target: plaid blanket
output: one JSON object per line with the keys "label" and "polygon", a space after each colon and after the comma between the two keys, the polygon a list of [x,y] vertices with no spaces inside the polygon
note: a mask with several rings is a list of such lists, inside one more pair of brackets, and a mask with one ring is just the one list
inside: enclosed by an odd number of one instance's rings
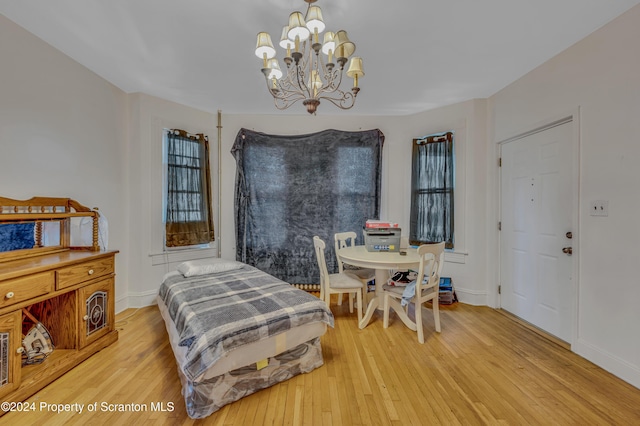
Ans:
{"label": "plaid blanket", "polygon": [[226,352],[248,343],[258,341],[307,323],[321,321],[332,327],[334,323],[333,315],[324,302],[314,296],[249,265],[245,265],[240,269],[219,273],[186,278],[179,274],[166,277],[159,291],[159,298],[164,302],[180,336],[180,346],[187,346],[185,365],[180,366],[189,379],[194,380],[218,360]]}

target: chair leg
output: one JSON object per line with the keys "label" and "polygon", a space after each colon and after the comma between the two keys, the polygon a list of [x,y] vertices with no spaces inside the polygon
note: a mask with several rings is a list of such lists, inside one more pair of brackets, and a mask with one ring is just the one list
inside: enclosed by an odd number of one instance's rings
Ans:
{"label": "chair leg", "polygon": [[337,304],[338,305],[342,305],[342,298],[343,294],[341,293],[339,293],[337,297],[338,297]]}
{"label": "chair leg", "polygon": [[439,306],[438,295],[436,295],[432,302],[434,318],[434,320],[436,332],[440,333],[441,331],[440,319],[439,314]]}
{"label": "chair leg", "polygon": [[422,303],[421,303],[417,301],[414,303],[415,315],[415,323],[416,323],[418,339],[419,343],[423,344],[424,342],[424,333],[422,319]]}
{"label": "chair leg", "polygon": [[331,294],[329,291],[326,291],[324,295],[324,300],[326,304],[327,307],[330,308]]}
{"label": "chair leg", "polygon": [[[348,293],[347,296],[349,304],[349,312],[352,313],[353,313],[354,302],[353,300],[352,293]],[[339,295],[342,296],[342,294]]]}
{"label": "chair leg", "polygon": [[[359,324],[363,317],[362,306],[363,308],[362,297],[362,292],[357,290],[356,295],[358,323]],[[350,293],[349,297],[352,307],[352,298]]]}

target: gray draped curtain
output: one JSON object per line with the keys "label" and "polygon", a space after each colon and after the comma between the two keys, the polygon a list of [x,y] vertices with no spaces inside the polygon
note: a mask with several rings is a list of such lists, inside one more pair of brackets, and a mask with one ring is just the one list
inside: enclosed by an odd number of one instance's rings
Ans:
{"label": "gray draped curtain", "polygon": [[453,143],[453,133],[449,132],[442,135],[435,135],[413,140],[412,169],[412,197],[410,231],[410,244],[435,243],[445,241],[445,248],[453,248],[453,238],[454,224],[453,219],[454,166]]}
{"label": "gray draped curtain", "polygon": [[327,243],[327,265],[330,271],[337,271],[333,240],[335,232],[356,231],[359,237],[359,244],[363,243],[362,230],[367,219],[379,219],[381,188],[381,164],[384,135],[378,130],[355,132],[328,130],[312,134],[291,136],[278,136],[240,129],[231,152],[236,160],[235,208],[236,244],[236,259],[254,266],[292,284],[319,284],[319,274],[313,246],[313,236],[317,235]]}

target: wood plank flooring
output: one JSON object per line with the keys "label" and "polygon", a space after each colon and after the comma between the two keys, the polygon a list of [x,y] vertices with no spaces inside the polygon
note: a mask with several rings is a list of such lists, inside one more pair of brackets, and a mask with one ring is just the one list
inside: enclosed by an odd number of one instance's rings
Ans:
{"label": "wood plank flooring", "polygon": [[[108,424],[163,425],[460,425],[621,425],[640,424],[640,391],[589,362],[526,328],[499,312],[486,307],[476,307],[459,303],[441,309],[442,334],[434,333],[431,309],[425,306],[425,345],[418,344],[416,333],[409,330],[392,313],[390,329],[382,329],[382,316],[377,312],[365,330],[357,329],[355,313],[349,315],[347,305],[332,306],[336,321],[334,329],[329,329],[322,339],[324,366],[230,404],[203,420],[195,421],[187,417],[173,355],[162,319],[156,307],[127,310],[117,316],[118,342],[95,355],[29,399],[34,411],[9,413],[0,418],[0,424],[93,425]],[[79,413],[72,404],[84,405],[84,411]],[[97,403],[97,410],[88,412],[88,405]],[[55,411],[57,404],[71,404]]]}

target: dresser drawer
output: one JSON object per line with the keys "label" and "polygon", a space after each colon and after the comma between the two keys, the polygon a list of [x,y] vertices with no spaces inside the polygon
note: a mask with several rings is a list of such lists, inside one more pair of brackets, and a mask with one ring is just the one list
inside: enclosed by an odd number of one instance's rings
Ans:
{"label": "dresser drawer", "polygon": [[113,257],[97,259],[90,261],[81,263],[68,267],[57,269],[57,289],[59,290],[102,276],[108,275],[114,273],[114,264]]}
{"label": "dresser drawer", "polygon": [[46,294],[54,290],[55,276],[53,271],[41,273],[26,276],[6,281],[0,282],[0,308],[30,299],[38,296]]}

